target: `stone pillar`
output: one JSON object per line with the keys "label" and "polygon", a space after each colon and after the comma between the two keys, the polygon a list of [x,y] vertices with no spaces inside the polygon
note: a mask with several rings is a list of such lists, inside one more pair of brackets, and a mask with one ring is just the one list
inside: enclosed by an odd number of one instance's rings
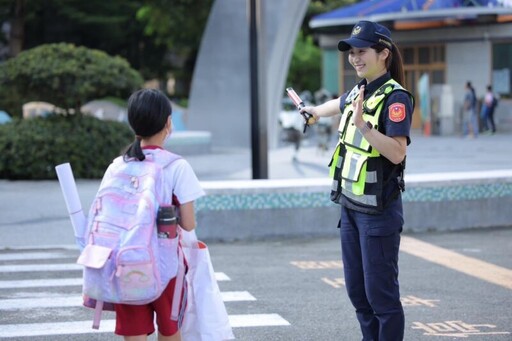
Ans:
{"label": "stone pillar", "polygon": [[[187,126],[189,130],[206,130],[211,132],[213,147],[250,147],[250,110],[249,43],[248,1],[232,0],[216,0],[212,7],[206,28],[204,32],[194,73],[189,105]],[[277,144],[277,120],[281,105],[281,100],[285,93],[285,82],[295,41],[309,2],[308,0],[265,0],[264,26],[266,33],[263,38],[267,53],[265,63],[267,70],[264,87],[267,100],[268,143],[271,148]]]}

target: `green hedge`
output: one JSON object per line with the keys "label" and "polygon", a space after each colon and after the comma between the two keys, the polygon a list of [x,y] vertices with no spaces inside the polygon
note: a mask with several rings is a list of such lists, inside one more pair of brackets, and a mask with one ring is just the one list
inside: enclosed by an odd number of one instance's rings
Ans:
{"label": "green hedge", "polygon": [[45,44],[22,52],[17,56],[0,64],[0,108],[9,111],[12,116],[21,116],[22,104],[32,101],[45,101],[64,109],[69,112],[71,108],[78,112],[81,106],[92,100],[109,96],[127,98],[135,90],[142,86],[143,80],[139,72],[133,69],[125,59],[117,56],[110,56],[103,51],[76,46],[71,44],[60,43],[58,44]]}
{"label": "green hedge", "polygon": [[106,168],[113,159],[120,154],[125,147],[133,141],[134,136],[130,128],[124,123],[100,120],[91,116],[79,115],[62,116],[58,115],[52,115],[45,118],[41,117],[23,120],[17,119],[12,122],[0,126],[0,178],[7,179],[56,179],[55,165],[70,162],[75,178],[101,178]]}

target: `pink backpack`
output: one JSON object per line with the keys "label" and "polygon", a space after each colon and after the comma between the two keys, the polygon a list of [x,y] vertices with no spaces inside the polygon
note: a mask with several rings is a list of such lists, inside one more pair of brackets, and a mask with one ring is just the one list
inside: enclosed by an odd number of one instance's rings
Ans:
{"label": "pink backpack", "polygon": [[179,235],[175,238],[157,238],[156,216],[159,205],[172,203],[172,195],[165,183],[164,168],[181,157],[166,151],[158,150],[158,157],[154,159],[153,154],[147,155],[144,161],[133,161],[125,162],[122,157],[116,158],[107,170],[89,212],[85,240],[89,241],[76,262],[84,266],[83,283],[84,305],[95,308],[93,328],[98,329],[102,309],[108,310],[113,305],[103,303],[119,303],[137,305],[147,304],[157,299],[162,293],[171,279],[178,275],[171,319],[178,320],[179,299],[183,286],[184,271],[183,266],[183,254],[179,245]]}

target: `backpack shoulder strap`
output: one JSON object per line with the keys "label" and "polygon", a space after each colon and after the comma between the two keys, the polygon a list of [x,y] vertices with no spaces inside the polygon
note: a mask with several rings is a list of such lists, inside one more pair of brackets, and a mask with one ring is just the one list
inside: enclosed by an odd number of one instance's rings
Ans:
{"label": "backpack shoulder strap", "polygon": [[[146,160],[153,162],[161,167],[163,171],[162,176],[163,176],[162,181],[165,181],[165,168],[169,167],[173,163],[178,160],[183,158],[180,155],[172,153],[166,150],[159,150],[154,153],[148,154]],[[163,188],[163,193],[160,193],[160,198],[166,203],[173,203],[174,192],[174,188],[170,189],[171,188],[164,185]]]}

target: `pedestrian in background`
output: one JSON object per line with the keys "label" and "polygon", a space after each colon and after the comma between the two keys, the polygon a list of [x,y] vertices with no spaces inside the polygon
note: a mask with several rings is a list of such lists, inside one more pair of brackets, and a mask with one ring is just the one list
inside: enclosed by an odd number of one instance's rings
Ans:
{"label": "pedestrian in background", "polygon": [[477,103],[477,99],[475,91],[470,81],[467,81],[465,88],[465,92],[463,104],[463,136],[467,136],[476,138],[478,135],[478,131],[479,129],[477,112],[476,107]]}
{"label": "pedestrian in background", "polygon": [[[483,127],[485,132],[493,134],[496,132],[496,128],[494,120],[494,113],[497,102],[497,96],[493,93],[491,85],[487,85],[487,89],[482,106],[483,106],[482,110],[483,114]],[[490,123],[490,128],[489,126]]]}
{"label": "pedestrian in background", "polygon": [[378,340],[399,341],[404,339],[404,313],[400,299],[398,276],[398,256],[403,220],[401,192],[404,188],[403,175],[405,164],[406,149],[410,142],[409,135],[414,104],[412,95],[403,88],[404,78],[402,59],[399,50],[392,40],[390,31],[382,25],[367,21],[361,21],[354,26],[350,38],[340,41],[337,48],[342,52],[348,51],[348,60],[362,80],[350,91],[337,98],[318,106],[303,108],[317,119],[341,114],[339,129],[339,142],[331,162],[331,173],[333,177],[332,200],[341,205],[340,227],[344,273],[347,293],[355,309],[364,340]]}

